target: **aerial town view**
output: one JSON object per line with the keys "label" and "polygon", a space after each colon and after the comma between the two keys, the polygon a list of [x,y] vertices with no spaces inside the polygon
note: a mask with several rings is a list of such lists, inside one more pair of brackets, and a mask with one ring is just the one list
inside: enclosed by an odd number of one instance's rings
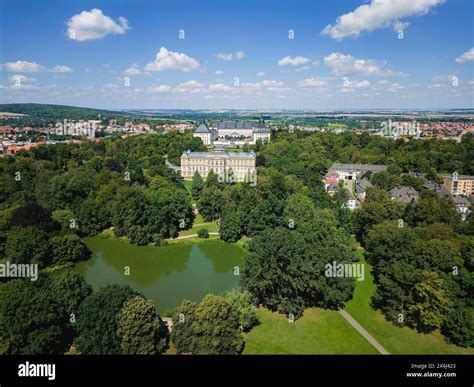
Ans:
{"label": "aerial town view", "polygon": [[190,377],[198,369],[257,368],[268,377],[277,370],[301,374],[332,372],[342,379],[361,371],[368,382],[381,377],[398,384],[472,385],[474,345],[474,5],[471,0],[254,0],[162,0],[118,1],[0,0],[0,385],[68,385],[89,380],[82,370],[100,366],[103,378],[128,378],[120,371],[169,373],[169,378]]}

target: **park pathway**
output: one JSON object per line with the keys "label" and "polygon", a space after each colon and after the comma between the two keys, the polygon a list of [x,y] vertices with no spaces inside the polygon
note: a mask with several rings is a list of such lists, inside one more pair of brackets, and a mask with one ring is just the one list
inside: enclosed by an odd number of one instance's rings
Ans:
{"label": "park pathway", "polygon": [[382,354],[386,355],[390,353],[372,336],[348,313],[344,310],[341,309],[338,311],[347,322],[352,326],[373,346]]}
{"label": "park pathway", "polygon": [[[190,235],[182,236],[175,238],[170,238],[166,240],[172,241],[176,240],[187,239],[191,238],[198,237],[198,234],[192,234]],[[209,235],[219,235],[219,233],[217,232],[209,232]]]}

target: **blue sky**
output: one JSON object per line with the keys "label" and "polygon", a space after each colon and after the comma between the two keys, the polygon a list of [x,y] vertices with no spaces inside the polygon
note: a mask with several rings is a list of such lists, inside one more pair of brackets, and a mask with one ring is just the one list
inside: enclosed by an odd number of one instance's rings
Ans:
{"label": "blue sky", "polygon": [[264,0],[214,1],[61,1],[1,0],[0,7],[0,102],[39,102],[105,108],[312,109],[316,110],[337,109],[474,108],[473,67],[474,60],[473,23],[474,6],[471,0],[348,0],[268,1]]}

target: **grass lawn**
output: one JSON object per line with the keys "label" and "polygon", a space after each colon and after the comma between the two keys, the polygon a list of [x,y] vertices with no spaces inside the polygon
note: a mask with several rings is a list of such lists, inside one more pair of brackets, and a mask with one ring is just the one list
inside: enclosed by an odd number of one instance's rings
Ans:
{"label": "grass lawn", "polygon": [[[356,288],[354,294],[354,298],[346,304],[345,310],[350,314],[391,354],[474,354],[474,349],[467,349],[446,343],[443,336],[438,331],[430,334],[423,334],[407,327],[398,327],[386,320],[381,312],[373,310],[370,305],[370,299],[375,291],[375,285],[370,274],[371,268],[369,264],[365,263],[365,277],[364,281],[356,282]],[[363,251],[359,250],[362,262],[365,262],[363,255]]]}
{"label": "grass lawn", "polygon": [[191,193],[192,184],[192,180],[183,180],[184,187],[188,190],[189,193]]}
{"label": "grass lawn", "polygon": [[263,309],[259,309],[258,313],[261,324],[244,336],[246,344],[243,354],[378,354],[377,350],[370,345],[357,331],[350,326],[338,312],[316,308],[306,309],[303,316],[294,323],[289,323],[286,316]]}
{"label": "grass lawn", "polygon": [[201,214],[197,214],[194,221],[194,224],[197,224],[206,223],[206,222],[203,218]]}
{"label": "grass lawn", "polygon": [[198,230],[202,229],[206,229],[210,232],[218,232],[219,230],[218,224],[214,222],[210,222],[200,226],[194,226],[190,229],[179,232],[179,236],[185,236],[195,234],[197,234]]}
{"label": "grass lawn", "polygon": [[192,245],[202,243],[206,241],[212,240],[221,241],[218,235],[210,235],[208,239],[204,239],[200,238],[197,236],[189,238],[183,239],[167,240],[167,244],[169,245],[174,244],[187,244]]}

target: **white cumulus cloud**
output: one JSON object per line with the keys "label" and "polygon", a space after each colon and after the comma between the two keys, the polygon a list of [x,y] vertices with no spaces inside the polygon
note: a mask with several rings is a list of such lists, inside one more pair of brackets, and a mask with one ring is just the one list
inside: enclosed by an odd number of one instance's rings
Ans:
{"label": "white cumulus cloud", "polygon": [[36,79],[27,77],[21,74],[16,74],[9,77],[10,87],[10,89],[14,90],[27,89],[31,89],[36,88],[35,83],[36,85]]}
{"label": "white cumulus cloud", "polygon": [[370,81],[366,80],[362,80],[364,81],[350,81],[344,82],[343,87],[343,88],[354,89],[366,88],[370,86]]}
{"label": "white cumulus cloud", "polygon": [[353,57],[350,55],[345,55],[341,53],[332,53],[324,58],[324,63],[332,69],[332,73],[336,76],[342,76],[356,74],[354,75],[377,76],[389,76],[404,75],[385,68],[385,63],[381,65],[379,62],[373,59],[360,59]]}
{"label": "white cumulus cloud", "polygon": [[149,63],[145,67],[145,71],[161,71],[174,70],[178,71],[189,72],[199,69],[200,65],[196,59],[190,57],[183,53],[180,53],[167,50],[165,47],[161,47],[154,61]]}
{"label": "white cumulus cloud", "polygon": [[228,92],[233,90],[233,88],[227,85],[220,83],[216,84],[213,84],[209,85],[209,90],[212,92]]}
{"label": "white cumulus cloud", "polygon": [[57,65],[49,70],[50,72],[57,73],[69,73],[73,71],[71,67],[62,65]]}
{"label": "white cumulus cloud", "polygon": [[278,61],[278,66],[283,66],[287,65],[296,66],[305,65],[311,62],[309,58],[301,56],[292,57],[290,56],[286,56]]}
{"label": "white cumulus cloud", "polygon": [[362,33],[368,31],[368,32],[396,25],[402,29],[407,27],[406,23],[401,24],[400,19],[418,15],[425,15],[434,7],[441,4],[446,0],[373,0],[368,4],[364,4],[358,7],[353,11],[338,17],[335,23],[327,25],[322,32],[323,35],[329,35],[332,39],[340,40],[349,37],[357,38]]}
{"label": "white cumulus cloud", "polygon": [[68,28],[67,33],[69,39],[79,41],[81,42],[86,41],[100,39],[110,34],[125,34],[130,28],[127,19],[121,16],[118,18],[118,22],[115,21],[110,17],[103,14],[102,10],[98,9],[93,9],[89,11],[84,11],[70,18],[67,23]]}
{"label": "white cumulus cloud", "polygon": [[190,80],[179,84],[173,89],[174,92],[183,93],[197,93],[201,92],[205,90],[205,85],[199,82],[194,80]]}
{"label": "white cumulus cloud", "polygon": [[43,72],[64,73],[68,73],[73,71],[72,67],[62,65],[58,65],[51,68],[48,68],[35,62],[32,62],[19,60],[15,62],[8,62],[2,65],[1,68],[6,71],[11,72],[28,73]]}
{"label": "white cumulus cloud", "polygon": [[236,59],[238,60],[242,59],[246,56],[244,52],[245,51],[237,51],[235,54]]}
{"label": "white cumulus cloud", "polygon": [[323,88],[327,86],[328,82],[324,79],[316,77],[311,77],[299,82],[299,86],[303,88]]}
{"label": "white cumulus cloud", "polygon": [[464,63],[470,61],[474,61],[474,47],[473,47],[467,51],[457,58],[454,60],[458,63]]}
{"label": "white cumulus cloud", "polygon": [[148,91],[152,93],[167,93],[171,91],[171,87],[163,84],[164,85],[153,85],[148,88]]}
{"label": "white cumulus cloud", "polygon": [[231,53],[218,53],[217,55],[216,53],[216,57],[221,60],[226,61],[231,61],[233,58],[233,54]]}
{"label": "white cumulus cloud", "polygon": [[127,76],[138,76],[143,74],[141,70],[139,69],[138,65],[134,64],[128,68],[124,71],[124,75]]}
{"label": "white cumulus cloud", "polygon": [[219,60],[226,61],[231,61],[234,59],[238,60],[243,59],[246,55],[244,51],[241,50],[234,53],[219,53],[215,55]]}
{"label": "white cumulus cloud", "polygon": [[35,62],[31,62],[18,60],[18,61],[14,62],[10,62],[6,63],[2,66],[4,70],[11,72],[20,72],[24,73],[35,72],[39,72],[46,71],[45,67]]}

